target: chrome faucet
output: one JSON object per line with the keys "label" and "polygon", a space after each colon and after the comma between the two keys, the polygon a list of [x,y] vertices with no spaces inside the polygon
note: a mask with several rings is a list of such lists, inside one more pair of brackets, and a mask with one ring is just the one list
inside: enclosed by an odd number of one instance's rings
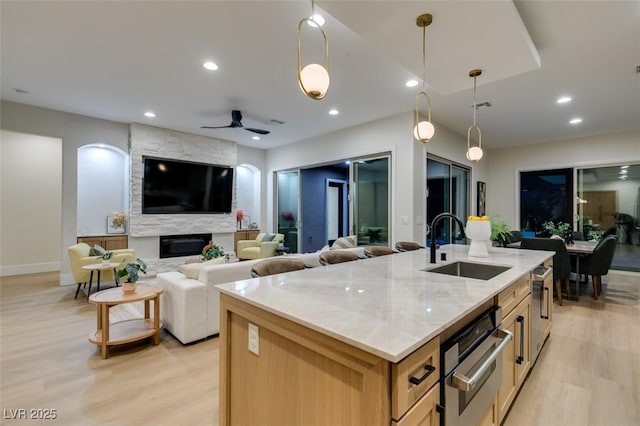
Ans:
{"label": "chrome faucet", "polygon": [[464,225],[460,219],[454,214],[445,212],[437,215],[433,220],[430,226],[431,237],[430,252],[430,263],[435,264],[436,262],[436,241],[435,243],[437,233],[436,229],[437,222],[446,217],[449,217],[455,220],[459,226],[463,238],[467,238],[464,229]]}

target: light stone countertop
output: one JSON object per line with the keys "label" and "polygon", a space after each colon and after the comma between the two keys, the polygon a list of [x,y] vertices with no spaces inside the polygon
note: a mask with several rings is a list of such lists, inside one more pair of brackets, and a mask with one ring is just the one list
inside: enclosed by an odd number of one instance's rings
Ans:
{"label": "light stone countertop", "polygon": [[[429,265],[429,249],[407,252],[287,273],[224,284],[216,286],[221,292],[393,362],[398,362],[527,273],[537,266],[553,256],[554,252],[500,248],[490,249],[488,258],[470,258],[467,254],[470,246],[458,245],[445,245],[437,251],[437,265]],[[457,260],[506,266],[512,268],[487,281],[457,277],[423,271]],[[439,261],[441,252],[447,252],[447,262]]]}

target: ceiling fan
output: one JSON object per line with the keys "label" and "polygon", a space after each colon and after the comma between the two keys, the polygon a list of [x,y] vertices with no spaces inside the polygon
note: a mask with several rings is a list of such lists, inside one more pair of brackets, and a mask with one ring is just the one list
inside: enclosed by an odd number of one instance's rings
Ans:
{"label": "ceiling fan", "polygon": [[207,129],[230,128],[241,128],[245,130],[260,134],[265,135],[270,133],[270,131],[261,129],[245,127],[241,124],[242,116],[241,111],[237,110],[233,110],[231,114],[232,120],[230,124],[226,126],[202,126],[201,128]]}

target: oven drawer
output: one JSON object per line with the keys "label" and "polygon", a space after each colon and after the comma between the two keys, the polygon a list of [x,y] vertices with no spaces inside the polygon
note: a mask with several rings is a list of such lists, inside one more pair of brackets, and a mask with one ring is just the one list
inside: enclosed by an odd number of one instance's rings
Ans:
{"label": "oven drawer", "polygon": [[406,413],[408,409],[426,393],[438,381],[440,374],[440,342],[438,337],[436,337],[398,363],[391,366],[392,405],[391,410],[392,418],[397,421]]}
{"label": "oven drawer", "polygon": [[431,426],[440,424],[439,415],[436,410],[440,397],[439,386],[435,386],[426,393],[406,414],[400,421],[392,421],[391,426],[420,426],[427,425]]}
{"label": "oven drawer", "polygon": [[501,307],[503,317],[507,315],[512,310],[530,293],[531,289],[530,278],[530,274],[527,274],[521,278],[504,290],[498,295],[497,305]]}

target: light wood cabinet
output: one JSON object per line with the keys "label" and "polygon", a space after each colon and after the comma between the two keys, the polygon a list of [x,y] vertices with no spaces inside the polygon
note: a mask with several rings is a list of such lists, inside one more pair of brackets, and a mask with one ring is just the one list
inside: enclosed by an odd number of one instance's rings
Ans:
{"label": "light wood cabinet", "polygon": [[525,379],[530,367],[530,335],[531,299],[529,294],[509,313],[503,317],[502,328],[511,332],[514,337],[506,347],[503,352],[503,374],[502,383],[498,391],[498,399],[499,419],[501,423],[510,407],[513,402],[518,391]]}
{"label": "light wood cabinet", "polygon": [[117,234],[119,235],[97,236],[87,236],[77,237],[77,243],[85,243],[92,247],[97,244],[104,248],[108,250],[124,249],[128,248],[128,236],[123,234]]}
{"label": "light wood cabinet", "polygon": [[392,421],[392,426],[435,426],[440,424],[439,418],[439,414],[437,411],[437,407],[440,397],[439,386],[435,385],[408,411],[400,421]]}
{"label": "light wood cabinet", "polygon": [[234,250],[237,254],[237,245],[238,241],[243,240],[255,240],[257,236],[260,232],[260,230],[256,229],[248,229],[246,230],[239,230],[234,233]]}
{"label": "light wood cabinet", "polygon": [[499,426],[500,423],[499,418],[498,400],[497,393],[491,405],[487,410],[478,423],[478,426]]}

